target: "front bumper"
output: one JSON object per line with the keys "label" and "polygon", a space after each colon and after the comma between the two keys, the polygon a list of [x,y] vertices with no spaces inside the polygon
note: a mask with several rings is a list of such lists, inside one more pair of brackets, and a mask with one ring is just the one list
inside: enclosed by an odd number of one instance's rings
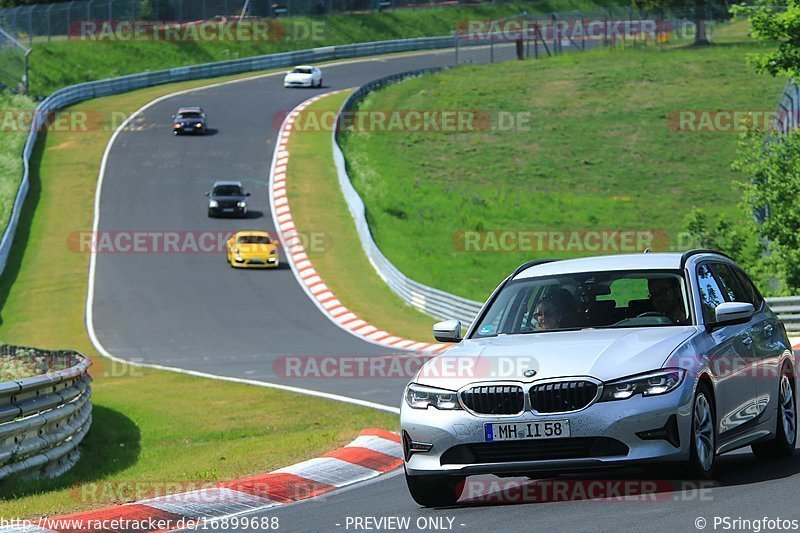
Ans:
{"label": "front bumper", "polygon": [[247,207],[243,208],[237,207],[228,208],[218,207],[214,208],[208,207],[208,217],[234,217],[241,218],[247,216]]}
{"label": "front bumper", "polygon": [[301,87],[313,87],[313,78],[308,80],[298,81],[284,81],[284,88]]}
{"label": "front bumper", "polygon": [[236,268],[260,268],[264,269],[277,268],[279,265],[279,258],[276,256],[240,256],[238,257],[234,256],[230,264]]}
{"label": "front bumper", "polygon": [[197,135],[205,134],[206,130],[205,126],[198,128],[194,126],[189,126],[185,127],[181,127],[177,128],[173,127],[173,133],[179,135],[190,134],[199,134]]}
{"label": "front bumper", "polygon": [[[432,444],[430,451],[407,454],[406,470],[409,475],[424,475],[521,474],[540,471],[564,471],[623,466],[643,462],[661,462],[684,461],[689,459],[692,405],[694,383],[688,376],[679,388],[665,395],[648,397],[637,396],[626,400],[595,403],[584,409],[573,413],[536,415],[528,411],[519,416],[478,416],[463,410],[411,409],[404,400],[401,410],[401,428],[413,442]],[[573,458],[550,458],[539,460],[506,460],[486,463],[485,459],[469,462],[470,454],[459,453],[464,449],[473,447],[459,445],[481,444],[488,447],[496,443],[485,443],[484,423],[495,423],[555,420],[570,420],[571,439],[595,440],[598,447],[609,453],[589,453]],[[666,427],[674,416],[680,443],[677,447],[664,438],[644,439],[636,434]],[[512,441],[518,443],[535,443],[538,447],[553,446],[554,453],[574,444],[557,439],[529,441]]]}

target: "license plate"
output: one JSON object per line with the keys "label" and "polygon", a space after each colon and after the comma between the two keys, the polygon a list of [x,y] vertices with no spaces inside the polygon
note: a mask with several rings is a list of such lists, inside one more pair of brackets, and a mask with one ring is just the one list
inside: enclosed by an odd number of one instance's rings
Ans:
{"label": "license plate", "polygon": [[485,424],[485,441],[488,442],[514,440],[531,440],[565,438],[570,437],[570,431],[569,420],[549,420],[547,421],[515,422],[505,423],[489,423]]}
{"label": "license plate", "polygon": [[223,212],[232,212],[235,210],[232,208],[223,208]]}

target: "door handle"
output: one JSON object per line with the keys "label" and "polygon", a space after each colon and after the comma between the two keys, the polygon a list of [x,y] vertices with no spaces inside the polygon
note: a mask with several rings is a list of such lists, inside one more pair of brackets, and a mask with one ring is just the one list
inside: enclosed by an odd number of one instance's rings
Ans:
{"label": "door handle", "polygon": [[744,345],[748,348],[751,348],[753,342],[752,338],[748,337],[744,337],[742,341]]}

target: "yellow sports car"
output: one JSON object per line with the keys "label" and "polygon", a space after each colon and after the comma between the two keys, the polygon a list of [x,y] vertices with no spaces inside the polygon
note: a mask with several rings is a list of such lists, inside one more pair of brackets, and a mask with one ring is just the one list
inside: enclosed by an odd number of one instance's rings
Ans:
{"label": "yellow sports car", "polygon": [[235,233],[226,243],[226,255],[228,263],[234,268],[276,268],[279,264],[278,241],[274,240],[267,231],[243,231]]}

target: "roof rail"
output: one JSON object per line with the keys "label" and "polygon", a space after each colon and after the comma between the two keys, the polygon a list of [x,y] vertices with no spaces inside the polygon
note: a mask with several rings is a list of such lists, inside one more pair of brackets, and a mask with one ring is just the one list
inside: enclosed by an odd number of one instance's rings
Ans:
{"label": "roof rail", "polygon": [[511,275],[509,279],[513,279],[516,275],[530,267],[536,266],[557,261],[557,259],[542,259],[538,260],[535,260],[527,262],[519,266]]}
{"label": "roof rail", "polygon": [[682,254],[680,264],[680,268],[683,269],[688,259],[695,255],[704,254],[713,254],[720,255],[732,261],[734,260],[731,257],[724,253],[716,250],[710,249],[701,249],[694,249],[686,251]]}

